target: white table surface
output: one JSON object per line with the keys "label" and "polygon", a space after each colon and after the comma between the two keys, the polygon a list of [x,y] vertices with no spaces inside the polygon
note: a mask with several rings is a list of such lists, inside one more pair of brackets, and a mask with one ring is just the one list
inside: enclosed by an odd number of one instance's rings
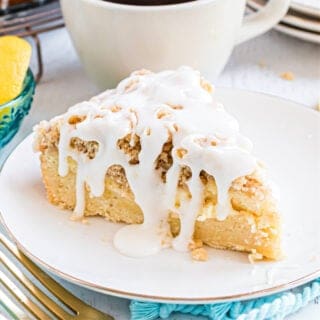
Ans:
{"label": "white table surface", "polygon": [[[281,34],[275,31],[271,31],[265,35],[241,45],[235,49],[228,64],[216,83],[217,86],[240,88],[271,94],[299,102],[310,108],[316,108],[320,100],[320,46],[297,40]],[[75,103],[88,98],[98,92],[94,85],[87,79],[81,67],[70,41],[66,31],[62,29],[41,36],[44,63],[45,67],[43,79],[37,87],[33,105],[29,116],[24,122],[20,131],[10,144],[0,152],[0,164],[18,142],[31,131],[32,126],[43,119],[48,119],[55,115],[63,112],[70,106]],[[75,294],[92,305],[111,314],[118,320],[129,320],[128,302],[127,300],[96,293],[63,281],[58,280]],[[288,319],[293,320],[315,320],[320,318],[320,305],[315,302]],[[293,81],[282,80],[280,73],[291,71],[296,76]],[[200,320],[204,318],[181,315],[173,315],[170,319]]]}

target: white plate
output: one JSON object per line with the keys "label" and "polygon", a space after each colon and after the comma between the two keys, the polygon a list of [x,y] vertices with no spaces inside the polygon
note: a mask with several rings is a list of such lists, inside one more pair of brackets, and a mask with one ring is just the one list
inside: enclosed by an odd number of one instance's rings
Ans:
{"label": "white plate", "polygon": [[293,9],[298,12],[300,12],[304,14],[309,15],[316,17],[320,17],[320,10],[318,9],[313,8],[306,6],[298,4],[293,3],[289,6]]}
{"label": "white plate", "polygon": [[[282,19],[281,22],[286,24],[292,27],[295,27],[305,29],[304,32],[308,32],[308,31],[316,33],[318,33],[318,37],[320,38],[320,19],[313,16],[303,14],[296,11],[290,10],[289,11]],[[266,0],[248,0],[247,3],[249,7],[255,10],[259,10],[261,8],[266,5]]]}
{"label": "white plate", "polygon": [[111,240],[114,233],[120,226],[98,218],[91,218],[88,225],[70,221],[68,212],[60,210],[47,202],[40,175],[38,157],[32,150],[32,136],[28,137],[11,155],[4,166],[0,176],[0,209],[4,223],[19,247],[34,260],[49,270],[68,280],[87,287],[110,294],[130,298],[150,300],[194,303],[232,300],[255,297],[286,289],[313,279],[320,275],[320,237],[319,233],[320,219],[319,211],[320,207],[320,114],[291,102],[260,94],[228,89],[218,89],[218,95],[229,111],[239,119],[242,131],[252,139],[255,145],[255,153],[268,164],[272,178],[277,182],[281,191],[281,208],[284,218],[284,245],[287,256],[282,262],[263,262],[252,265],[248,262],[247,254],[209,249],[209,262],[192,262],[189,255],[168,249],[155,256],[141,259],[135,259],[122,256],[113,248]]}
{"label": "white plate", "polygon": [[292,27],[283,24],[279,24],[275,26],[274,29],[283,33],[299,39],[318,44],[320,44],[320,33],[318,34],[313,33],[311,32],[303,31],[303,30]]}
{"label": "white plate", "polygon": [[[307,16],[310,16],[310,18],[320,17],[320,1],[318,0],[292,0],[290,4],[290,9],[291,9],[297,13],[303,14]],[[262,2],[265,4],[268,0],[254,0],[257,2],[257,1]],[[250,3],[250,2],[255,1],[253,0],[248,0],[246,1]]]}
{"label": "white plate", "polygon": [[291,8],[295,10],[299,11],[303,13],[312,15],[320,17],[320,1],[318,0],[292,0],[292,2],[290,5]]}
{"label": "white plate", "polygon": [[[315,19],[305,20],[300,17],[287,14],[282,21],[289,24],[281,23],[277,24],[274,28],[276,30],[283,33],[302,40],[318,44],[320,44],[320,32],[316,32],[320,27],[320,22],[315,22]],[[251,10],[255,11],[259,9],[262,5],[263,0],[247,0],[247,7]],[[316,31],[315,32],[306,30],[309,28]],[[300,25],[303,29],[298,28]]]}

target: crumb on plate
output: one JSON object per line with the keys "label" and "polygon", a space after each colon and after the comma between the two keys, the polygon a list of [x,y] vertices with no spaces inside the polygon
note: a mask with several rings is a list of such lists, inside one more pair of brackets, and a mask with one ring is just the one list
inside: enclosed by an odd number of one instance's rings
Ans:
{"label": "crumb on plate", "polygon": [[198,239],[196,239],[192,240],[189,244],[189,247],[188,247],[190,251],[194,250],[195,249],[201,248],[203,247],[203,243],[202,240]]}
{"label": "crumb on plate", "polygon": [[201,248],[197,248],[191,251],[191,256],[193,260],[198,261],[207,261],[208,259],[208,253],[206,249],[202,247]]}
{"label": "crumb on plate", "polygon": [[251,250],[253,251],[249,254],[248,255],[249,262],[252,264],[254,264],[256,261],[263,260],[263,255],[259,253],[256,252],[256,250]]}
{"label": "crumb on plate", "polygon": [[284,72],[280,74],[280,77],[285,80],[290,81],[294,80],[295,78],[294,74],[292,72],[288,71],[289,72]]}

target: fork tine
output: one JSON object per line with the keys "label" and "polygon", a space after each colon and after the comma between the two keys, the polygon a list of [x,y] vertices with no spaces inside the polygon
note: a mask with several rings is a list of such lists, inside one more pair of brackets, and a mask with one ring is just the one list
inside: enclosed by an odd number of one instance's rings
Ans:
{"label": "fork tine", "polygon": [[76,297],[68,291],[53,279],[44,272],[37,266],[24,254],[10,241],[3,235],[5,234],[0,233],[0,241],[17,260],[36,278],[54,295],[64,304],[76,313],[78,318],[81,318],[86,320],[91,319],[110,320],[114,320],[114,318],[95,309],[88,305],[84,302]]}
{"label": "fork tine", "polygon": [[59,318],[59,319],[66,320],[70,319],[70,315],[65,311],[57,304],[45,294],[28,279],[1,251],[0,254],[0,260],[11,274],[36,298],[49,310]]}
{"label": "fork tine", "polygon": [[[20,320],[18,319],[26,320],[26,316],[25,314],[9,297],[1,288],[0,290],[0,304],[5,311],[13,318],[11,319]],[[0,316],[0,320],[2,319]]]}
{"label": "fork tine", "polygon": [[31,272],[47,289],[75,312],[76,312],[79,305],[79,303],[83,303],[82,301],[71,294],[59,284],[51,278],[46,274],[38,267],[16,247],[2,234],[0,236],[0,240],[9,251],[12,254],[27,268],[27,270]]}
{"label": "fork tine", "polygon": [[[4,316],[0,314],[0,320],[7,320]],[[21,319],[24,320],[29,320],[27,319]],[[18,318],[18,320],[19,320],[19,319]]]}
{"label": "fork tine", "polygon": [[30,312],[38,319],[41,320],[50,320],[50,317],[42,310],[31,300],[3,273],[0,269],[0,281],[15,298]]}

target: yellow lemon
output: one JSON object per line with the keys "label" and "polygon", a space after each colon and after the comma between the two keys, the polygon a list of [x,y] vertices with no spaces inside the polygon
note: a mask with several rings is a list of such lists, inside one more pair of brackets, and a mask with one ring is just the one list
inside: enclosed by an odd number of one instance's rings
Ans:
{"label": "yellow lemon", "polygon": [[[24,79],[30,62],[31,54],[31,48],[30,44],[26,41],[18,37],[14,36],[4,36],[0,38],[0,106],[5,103],[11,100],[20,94],[23,84]],[[5,111],[0,109],[0,116]]]}

